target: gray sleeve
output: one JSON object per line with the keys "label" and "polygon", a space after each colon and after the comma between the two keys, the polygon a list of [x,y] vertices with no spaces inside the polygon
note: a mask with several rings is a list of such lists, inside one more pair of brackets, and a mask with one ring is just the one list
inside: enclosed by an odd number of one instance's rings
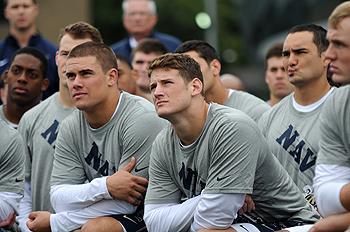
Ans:
{"label": "gray sleeve", "polygon": [[335,97],[336,95],[332,94],[326,101],[321,113],[320,120],[321,121],[320,126],[321,137],[319,145],[319,151],[317,157],[316,164],[333,164],[350,167],[350,157],[348,151],[348,146],[350,145],[345,144],[346,140],[345,139],[349,136],[343,133],[349,125],[345,125],[345,118],[343,117],[348,117],[348,114],[343,111],[345,109],[337,109],[336,107],[339,103]]}
{"label": "gray sleeve", "polygon": [[121,146],[122,146],[123,153],[121,154],[121,158],[119,168],[126,166],[130,161],[131,157],[135,157],[136,161],[135,167],[131,171],[130,173],[137,176],[140,176],[147,179],[149,178],[149,160],[151,152],[152,143],[160,131],[165,126],[165,121],[161,119],[153,112],[148,112],[139,117],[137,120],[133,120],[133,122],[125,123],[126,127],[123,130],[123,137]]}
{"label": "gray sleeve", "polygon": [[176,203],[180,203],[181,199],[181,192],[179,188],[171,177],[169,173],[168,169],[166,165],[166,160],[163,159],[167,144],[161,138],[164,134],[160,134],[155,141],[152,147],[152,151],[150,160],[149,177],[150,177],[149,184],[146,195],[145,204],[155,204]]}
{"label": "gray sleeve", "polygon": [[262,140],[263,138],[256,124],[250,120],[238,120],[234,122],[228,122],[216,129],[212,139],[212,147],[210,165],[207,182],[204,192],[207,193],[241,193],[245,194],[252,193],[255,174],[259,150],[262,146]]}
{"label": "gray sleeve", "polygon": [[31,181],[31,174],[32,160],[32,156],[30,147],[31,147],[29,139],[30,138],[29,131],[29,122],[28,122],[26,114],[24,114],[21,119],[18,128],[18,130],[22,137],[24,144],[25,165],[25,180],[27,181]]}
{"label": "gray sleeve", "polygon": [[86,176],[83,167],[79,158],[79,150],[76,144],[83,141],[80,141],[77,135],[74,136],[74,125],[70,125],[69,121],[64,120],[61,125],[60,131],[57,138],[54,156],[54,160],[52,173],[51,178],[51,185],[66,184],[81,184],[85,182]]}
{"label": "gray sleeve", "polygon": [[8,131],[4,131],[1,124],[1,130],[4,134],[0,140],[0,145],[1,149],[0,154],[0,191],[18,193],[24,195],[24,175],[25,169],[24,165],[25,159],[23,152],[23,141],[20,135],[16,130],[12,129]]}

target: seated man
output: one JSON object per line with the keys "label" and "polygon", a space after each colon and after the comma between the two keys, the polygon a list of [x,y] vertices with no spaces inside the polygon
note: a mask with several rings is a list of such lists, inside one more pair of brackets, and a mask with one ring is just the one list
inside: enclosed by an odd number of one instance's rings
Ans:
{"label": "seated man", "polygon": [[224,87],[220,79],[221,64],[217,51],[211,45],[204,41],[193,40],[182,43],[175,51],[175,53],[185,53],[194,59],[200,66],[203,75],[204,83],[204,93],[206,102],[212,102],[223,105],[240,110],[246,113],[256,122],[259,120],[263,113],[270,109],[271,107],[261,99],[249,93]]}
{"label": "seated man", "polygon": [[24,163],[25,159],[23,151],[23,142],[19,133],[8,125],[4,121],[0,119],[0,148],[1,146],[0,155],[0,225],[0,231],[20,231],[18,224],[13,224],[15,220],[15,216],[19,214],[19,205],[24,193]]}
{"label": "seated man", "polygon": [[7,89],[6,104],[0,106],[0,118],[16,129],[17,128],[20,120],[24,113],[36,105],[40,103],[42,94],[49,84],[49,79],[47,78],[48,62],[44,54],[39,50],[33,47],[23,47],[13,54],[9,63],[9,69],[4,74],[4,84],[7,85]]}
{"label": "seated man", "polygon": [[143,92],[140,88],[136,83],[136,81],[138,77],[138,72],[132,68],[132,65],[128,58],[125,55],[117,53],[116,56],[117,56],[118,70],[118,85],[120,90],[128,92],[128,93],[143,97],[148,100],[150,100],[150,95],[147,93]]}
{"label": "seated man", "polygon": [[33,212],[29,215],[28,228],[33,231],[70,231],[75,230],[83,226],[82,231],[139,231],[145,227],[141,216],[136,212],[137,216],[122,216],[126,214],[134,214],[146,190],[148,175],[149,158],[151,146],[154,139],[166,122],[158,118],[151,103],[143,98],[124,92],[120,93],[117,84],[118,71],[116,55],[108,46],[98,42],[86,42],[73,48],[67,57],[66,66],[66,73],[70,95],[75,105],[79,110],[75,111],[62,122],[56,143],[51,181],[51,202],[56,214],[51,214],[47,212]]}
{"label": "seated man", "polygon": [[315,197],[318,203],[318,208],[320,213],[324,218],[317,222],[310,232],[331,231],[343,231],[350,226],[350,144],[349,110],[350,104],[350,41],[350,2],[346,1],[335,8],[329,18],[328,23],[330,28],[327,34],[327,38],[330,44],[324,56],[331,60],[330,67],[332,73],[332,81],[348,85],[338,89],[325,103],[323,110],[320,117],[320,132],[321,136],[319,145],[320,147],[316,164],[314,181]]}
{"label": "seated man", "polygon": [[[214,103],[205,103],[203,91],[203,77],[199,64],[187,55],[183,54],[166,54],[155,59],[149,66],[150,88],[158,116],[167,120],[171,123],[162,130],[153,143],[149,171],[150,176],[148,189],[146,194],[144,219],[149,231],[198,231],[202,229],[217,229],[231,231],[273,231],[288,226],[303,224],[313,224],[321,217],[304,198],[297,187],[269,149],[267,144],[256,123],[246,114],[241,111]],[[231,224],[237,217],[237,213],[244,203],[246,194],[250,194],[255,204],[255,210],[246,213],[239,220],[246,223]],[[189,199],[181,203],[184,195]]]}

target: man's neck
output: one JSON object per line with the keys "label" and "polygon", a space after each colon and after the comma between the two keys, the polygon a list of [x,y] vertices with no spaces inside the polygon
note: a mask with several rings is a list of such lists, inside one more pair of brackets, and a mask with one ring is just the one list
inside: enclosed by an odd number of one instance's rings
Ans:
{"label": "man's neck", "polygon": [[281,98],[279,98],[274,95],[271,93],[270,94],[270,99],[269,104],[270,106],[274,106],[276,104],[283,99]]}
{"label": "man's neck", "polygon": [[213,86],[212,87],[212,88],[206,90],[205,93],[205,98],[206,102],[214,102],[223,105],[226,101],[228,98],[229,90],[223,86],[219,78],[220,77],[215,77],[215,81]]}
{"label": "man's neck", "polygon": [[294,98],[295,100],[299,105],[306,106],[314,103],[321,99],[325,94],[327,94],[331,87],[326,78],[326,77],[323,78],[315,82],[310,83],[306,85],[300,86],[295,86],[294,91]]}
{"label": "man's neck", "polygon": [[143,92],[138,86],[136,86],[135,91],[135,95],[140,96],[150,101],[151,98],[150,93]]}
{"label": "man's neck", "polygon": [[13,102],[8,98],[7,103],[8,104],[4,105],[3,109],[5,116],[10,122],[15,124],[19,124],[19,122],[24,113],[36,105],[40,103],[40,98],[29,105],[24,106],[20,106]]}
{"label": "man's neck", "polygon": [[25,30],[20,30],[13,28],[10,29],[10,32],[13,37],[17,40],[19,46],[22,47],[28,46],[31,36],[36,34],[37,33],[35,25],[34,25],[29,28]]}
{"label": "man's neck", "polygon": [[117,107],[120,96],[119,90],[117,94],[118,95],[109,96],[109,99],[108,99],[98,106],[88,110],[82,112],[87,120],[92,128],[97,129],[105,125],[112,117]]}
{"label": "man's neck", "polygon": [[58,96],[60,104],[64,107],[69,108],[74,108],[75,106],[75,105],[70,96],[68,87],[66,87],[61,84],[60,83]]}
{"label": "man's neck", "polygon": [[201,104],[197,104],[186,112],[168,119],[171,123],[177,135],[185,146],[189,145],[196,141],[203,129],[207,116],[209,105],[204,101],[199,103]]}

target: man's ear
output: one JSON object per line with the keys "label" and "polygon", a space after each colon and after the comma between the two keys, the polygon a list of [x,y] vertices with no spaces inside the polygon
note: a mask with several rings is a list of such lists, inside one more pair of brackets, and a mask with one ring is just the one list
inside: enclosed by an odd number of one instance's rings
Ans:
{"label": "man's ear", "polygon": [[325,51],[321,53],[321,57],[323,60],[323,65],[324,67],[328,67],[329,63],[330,65],[331,60],[325,57],[325,55],[326,51]]}
{"label": "man's ear", "polygon": [[201,94],[203,88],[203,84],[198,78],[194,78],[191,82],[191,89],[192,87],[191,95],[193,96],[197,96],[195,95]]}
{"label": "man's ear", "polygon": [[265,71],[265,83],[268,84],[269,84],[269,80],[267,76],[267,73]]}
{"label": "man's ear", "polygon": [[131,72],[132,77],[135,83],[137,81],[138,77],[138,71],[134,69],[132,69]]}
{"label": "man's ear", "polygon": [[216,59],[215,58],[212,62],[211,60],[210,67],[213,71],[213,75],[216,76],[220,76],[221,69],[221,65],[219,61]]}
{"label": "man's ear", "polygon": [[44,91],[48,88],[49,84],[49,80],[50,79],[46,78],[44,79],[43,79],[40,90],[43,92]]}
{"label": "man's ear", "polygon": [[7,69],[4,73],[4,84],[8,84],[8,76],[9,70]]}
{"label": "man's ear", "polygon": [[110,69],[107,74],[108,74],[108,86],[112,86],[117,83],[118,77],[118,71],[114,68],[112,69]]}

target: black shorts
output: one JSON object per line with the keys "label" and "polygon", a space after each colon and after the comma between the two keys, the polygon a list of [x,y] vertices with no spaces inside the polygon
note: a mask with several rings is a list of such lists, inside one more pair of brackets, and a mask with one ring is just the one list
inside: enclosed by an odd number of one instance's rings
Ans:
{"label": "black shorts", "polygon": [[144,206],[142,203],[137,209],[135,213],[134,214],[114,215],[110,215],[107,217],[111,217],[119,221],[124,227],[127,232],[147,232],[147,229],[143,219],[144,210]]}
{"label": "black shorts", "polygon": [[248,218],[244,213],[243,215],[239,215],[234,221],[234,223],[249,223],[253,225],[262,232],[270,232],[275,231],[282,230],[289,227],[299,226],[302,225],[301,223],[297,222],[289,221],[285,221],[270,223],[263,222],[262,220],[257,219],[252,220],[249,216]]}

